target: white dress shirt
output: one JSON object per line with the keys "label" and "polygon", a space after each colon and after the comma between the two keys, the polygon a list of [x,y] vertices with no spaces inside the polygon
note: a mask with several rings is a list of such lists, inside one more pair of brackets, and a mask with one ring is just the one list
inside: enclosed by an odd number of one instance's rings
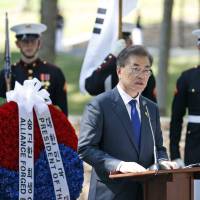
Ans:
{"label": "white dress shirt", "polygon": [[140,107],[139,100],[140,94],[138,94],[136,98],[131,97],[131,96],[124,91],[118,83],[117,88],[118,89],[120,96],[121,96],[124,103],[128,112],[130,118],[131,120],[131,104],[130,106],[129,102],[134,99],[135,101],[136,99],[136,109],[137,109],[140,120],[141,122],[141,118]]}

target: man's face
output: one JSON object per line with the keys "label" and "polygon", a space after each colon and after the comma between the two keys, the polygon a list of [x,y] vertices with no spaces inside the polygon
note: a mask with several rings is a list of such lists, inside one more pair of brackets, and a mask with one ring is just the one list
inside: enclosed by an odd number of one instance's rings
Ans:
{"label": "man's face", "polygon": [[146,56],[130,56],[127,61],[124,67],[117,68],[117,72],[119,79],[119,83],[123,90],[128,94],[133,97],[135,97],[136,96],[144,90],[146,86],[150,75],[151,75],[150,66],[150,62],[148,57]]}
{"label": "man's face", "polygon": [[40,39],[36,38],[38,39],[22,40],[17,40],[16,44],[17,46],[20,50],[23,55],[27,58],[33,58],[37,53],[40,47]]}

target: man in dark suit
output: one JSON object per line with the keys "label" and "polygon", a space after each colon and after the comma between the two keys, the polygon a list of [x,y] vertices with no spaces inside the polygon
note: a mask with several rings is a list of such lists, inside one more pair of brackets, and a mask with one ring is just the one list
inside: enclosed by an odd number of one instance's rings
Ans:
{"label": "man in dark suit", "polygon": [[[158,109],[155,103],[140,95],[146,86],[148,79],[151,74],[151,56],[143,46],[137,45],[124,49],[119,55],[117,61],[117,72],[119,79],[119,83],[114,89],[96,96],[86,107],[81,123],[78,151],[81,159],[82,159],[93,167],[90,186],[89,196],[89,200],[142,200],[142,188],[139,183],[127,180],[112,180],[108,177],[111,172],[118,171],[122,173],[135,172],[143,172],[154,163],[154,155],[153,150],[154,144],[148,117],[150,118],[154,134],[158,161],[164,166],[169,169],[175,167],[174,163],[168,160],[168,158],[165,147],[163,147],[163,140],[160,125]],[[148,114],[146,107],[148,108],[150,116]]]}

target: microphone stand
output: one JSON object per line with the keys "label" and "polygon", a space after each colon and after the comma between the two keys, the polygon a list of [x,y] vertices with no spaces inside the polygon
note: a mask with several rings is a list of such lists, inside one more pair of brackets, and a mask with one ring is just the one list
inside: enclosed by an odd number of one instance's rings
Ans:
{"label": "microphone stand", "polygon": [[151,122],[149,113],[148,108],[146,104],[146,102],[142,102],[145,103],[145,106],[147,113],[150,127],[153,140],[153,145],[154,159],[154,164],[152,165],[147,169],[152,170],[158,171],[160,167],[159,168],[159,164],[157,158],[157,153],[156,149],[155,138]]}

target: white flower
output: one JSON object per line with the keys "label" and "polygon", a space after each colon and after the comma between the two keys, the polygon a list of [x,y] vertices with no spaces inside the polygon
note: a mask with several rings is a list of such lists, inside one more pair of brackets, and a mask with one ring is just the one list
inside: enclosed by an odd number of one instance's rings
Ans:
{"label": "white flower", "polygon": [[19,106],[24,108],[28,113],[32,112],[34,106],[38,111],[39,113],[43,113],[47,108],[47,104],[51,104],[50,94],[44,89],[41,89],[42,85],[40,81],[36,78],[35,78],[31,80],[25,80],[23,84],[24,85],[22,85],[16,81],[15,84],[14,90],[9,91],[6,93],[6,97],[8,102],[13,101],[17,103],[18,105]]}

